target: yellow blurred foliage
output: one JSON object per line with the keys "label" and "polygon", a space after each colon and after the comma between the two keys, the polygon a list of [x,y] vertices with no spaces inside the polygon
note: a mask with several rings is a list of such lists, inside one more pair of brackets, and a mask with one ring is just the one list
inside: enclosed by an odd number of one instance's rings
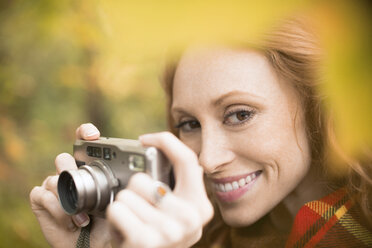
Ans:
{"label": "yellow blurred foliage", "polygon": [[208,42],[240,42],[249,39],[255,39],[255,35],[284,15],[297,8],[302,8],[307,1],[298,2],[294,1],[283,1],[279,2],[263,0],[258,2],[246,1],[207,0],[203,1],[171,1],[167,0],[157,1],[139,0],[141,1],[105,1],[100,3],[100,16],[108,36],[106,50],[107,56],[122,55],[129,59],[140,59],[148,57],[161,55],[166,49],[175,48],[182,48],[193,43]]}
{"label": "yellow blurred foliage", "polygon": [[10,169],[9,164],[5,163],[5,161],[3,161],[0,157],[0,180],[5,180],[11,173],[11,167]]}
{"label": "yellow blurred foliage", "polygon": [[82,66],[73,65],[69,64],[71,65],[66,65],[60,68],[59,71],[59,76],[61,84],[66,86],[69,87],[84,88],[85,84],[84,83],[84,78],[85,68],[80,67]]}
{"label": "yellow blurred foliage", "polygon": [[321,90],[327,98],[328,106],[334,119],[336,139],[346,156],[353,157],[360,157],[366,147],[372,147],[372,52],[371,48],[372,34],[370,26],[371,24],[368,10],[364,5],[346,1],[329,1],[317,6],[313,15],[322,41],[326,52],[324,64],[324,82],[321,86]]}
{"label": "yellow blurred foliage", "polygon": [[2,118],[0,116],[0,134],[2,137],[3,141],[6,145],[4,148],[4,153],[5,157],[10,163],[14,163],[22,161],[24,159],[25,151],[25,147],[24,140],[20,137],[17,135],[16,128],[17,125],[12,121],[8,119]]}

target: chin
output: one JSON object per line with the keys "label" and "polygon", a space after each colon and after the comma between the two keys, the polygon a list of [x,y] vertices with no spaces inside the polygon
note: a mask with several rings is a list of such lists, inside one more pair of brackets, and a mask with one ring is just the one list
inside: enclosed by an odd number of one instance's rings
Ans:
{"label": "chin", "polygon": [[263,215],[258,215],[256,211],[253,215],[252,211],[243,210],[243,214],[241,210],[239,212],[237,209],[231,208],[231,209],[219,206],[221,214],[223,219],[226,224],[232,227],[244,227],[249,226],[253,224],[263,217],[264,213]]}

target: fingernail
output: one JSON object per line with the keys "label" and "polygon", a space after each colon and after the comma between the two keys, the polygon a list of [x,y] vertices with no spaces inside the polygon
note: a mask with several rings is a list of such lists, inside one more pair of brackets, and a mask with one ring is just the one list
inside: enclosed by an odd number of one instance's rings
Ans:
{"label": "fingernail", "polygon": [[87,136],[85,137],[91,137],[99,134],[99,131],[95,130],[90,130],[88,131],[87,131],[85,135]]}
{"label": "fingernail", "polygon": [[77,215],[75,215],[75,220],[80,227],[84,227],[88,225],[90,221],[89,217],[85,213],[81,213]]}

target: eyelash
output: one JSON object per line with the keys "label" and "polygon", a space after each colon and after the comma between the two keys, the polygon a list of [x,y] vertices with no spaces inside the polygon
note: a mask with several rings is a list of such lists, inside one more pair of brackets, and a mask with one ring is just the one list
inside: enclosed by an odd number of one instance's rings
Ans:
{"label": "eyelash", "polygon": [[[236,109],[234,110],[229,111],[224,115],[223,120],[224,118],[223,123],[230,126],[238,126],[242,125],[251,119],[255,113],[255,111],[254,110],[240,109]],[[200,124],[198,121],[194,120],[186,120],[188,121],[183,121],[176,125],[175,124],[175,128],[180,130],[184,132],[191,132],[193,129],[200,128]],[[245,113],[247,116],[248,117],[243,120],[238,120],[238,123],[228,123],[228,118],[234,116],[232,115],[237,114],[239,113]],[[195,124],[198,126],[193,128],[189,126],[189,130],[185,130],[186,125],[190,125],[191,124]]]}
{"label": "eyelash", "polygon": [[[224,124],[231,125],[231,126],[238,125],[238,126],[243,124],[251,119],[255,113],[255,111],[253,110],[242,109],[244,108],[240,109],[237,109],[229,111],[224,115]],[[245,113],[247,116],[248,117],[243,120],[238,120],[238,123],[228,123],[227,120],[230,117],[234,115],[239,114],[240,113]]]}
{"label": "eyelash", "polygon": [[[189,124],[189,125],[194,122],[195,123],[197,123],[198,127],[200,127],[200,123],[198,121],[194,120],[189,120],[187,121],[183,121],[176,125],[175,124],[175,128],[180,130],[184,132],[190,132],[193,130],[185,130],[186,125]],[[191,128],[194,129],[196,128]]]}

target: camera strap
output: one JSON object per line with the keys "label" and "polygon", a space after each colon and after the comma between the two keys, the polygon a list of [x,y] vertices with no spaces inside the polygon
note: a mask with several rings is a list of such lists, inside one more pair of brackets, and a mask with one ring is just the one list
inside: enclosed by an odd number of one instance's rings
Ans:
{"label": "camera strap", "polygon": [[76,244],[76,248],[90,248],[90,230],[93,222],[93,218],[89,218],[91,219],[90,223],[86,226],[81,228],[81,231]]}

